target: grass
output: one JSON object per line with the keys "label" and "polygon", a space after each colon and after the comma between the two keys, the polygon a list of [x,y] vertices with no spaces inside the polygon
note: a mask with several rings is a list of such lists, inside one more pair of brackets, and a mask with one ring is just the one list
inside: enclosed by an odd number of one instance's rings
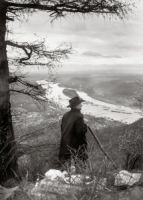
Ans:
{"label": "grass", "polygon": [[[44,172],[48,169],[53,168],[57,168],[58,166],[58,154],[60,139],[60,125],[59,121],[51,122],[47,120],[46,124],[39,128],[39,125],[34,131],[30,132],[28,128],[28,130],[26,130],[30,133],[24,134],[22,133],[21,137],[16,137],[19,144],[19,148],[21,153],[27,155],[28,160],[30,156],[30,165],[32,165],[32,177],[36,178],[37,174],[44,174]],[[121,164],[119,156],[118,142],[118,138],[121,136],[120,131],[121,127],[117,127],[113,128],[111,127],[107,127],[109,128],[100,129],[97,134],[95,128],[93,130],[97,135],[99,138],[105,149],[111,156],[116,163],[117,161],[118,167]],[[99,171],[99,167],[100,167],[103,160],[110,165],[97,145],[88,131],[87,135],[87,139],[89,144],[89,156],[91,159],[94,167],[93,167],[95,171]],[[109,139],[112,138],[112,141]],[[22,169],[22,171],[26,171],[24,170]]]}
{"label": "grass", "polygon": [[[53,110],[42,124],[43,128],[39,125],[30,133],[31,129],[26,129],[27,132],[23,131],[17,138],[17,142],[19,143],[19,147],[20,151],[23,151],[23,154],[19,160],[19,165],[23,180],[21,183],[21,187],[22,193],[17,194],[17,197],[13,200],[18,200],[22,198],[18,196],[20,195],[26,196],[22,199],[28,200],[27,196],[29,193],[29,188],[34,186],[37,178],[43,179],[45,172],[49,169],[54,168],[54,169],[59,167],[58,159],[58,155],[60,136],[60,123],[58,119],[57,110]],[[47,198],[44,197],[39,200],[46,200],[50,199],[59,200],[65,200],[69,199],[74,200],[106,200],[104,199],[116,200],[117,194],[118,193],[115,189],[110,191],[111,190],[98,190],[98,184],[102,178],[108,178],[109,182],[108,185],[111,186],[115,180],[109,180],[112,178],[115,171],[112,165],[105,157],[97,145],[94,141],[90,133],[87,133],[87,138],[89,145],[89,159],[88,166],[84,172],[83,168],[81,173],[86,174],[93,178],[95,176],[97,177],[97,181],[92,186],[88,187],[81,185],[82,190],[78,191],[75,193],[69,193],[68,197],[55,194],[55,195],[47,193]],[[99,138],[105,149],[117,164],[120,170],[124,163],[124,157],[119,150],[119,141],[120,137],[124,135],[124,126],[120,124],[115,123],[115,128],[109,122],[109,126],[103,127],[98,126],[98,132],[96,132],[96,124],[102,123],[102,119],[91,119],[90,117],[86,116],[88,119],[88,123],[92,128]],[[28,199],[34,200],[38,199],[32,196]],[[49,119],[56,119],[54,121]],[[59,114],[61,115],[63,111]]]}
{"label": "grass", "polygon": [[[20,185],[21,191],[14,196],[14,200],[30,200],[38,200],[33,197],[28,197],[29,191],[34,185],[37,179],[43,179],[45,172],[52,168],[59,168],[58,157],[59,146],[60,140],[60,120],[65,110],[61,109],[57,105],[48,102],[42,105],[35,103],[28,97],[14,94],[16,95],[11,96],[11,100],[13,111],[13,117],[16,140],[18,145],[19,155],[18,164],[19,162],[19,170],[21,174],[22,178]],[[81,172],[84,174],[88,174],[92,178],[96,175],[97,181],[90,187],[86,187],[84,184],[80,186],[83,188],[75,194],[71,194],[65,197],[59,195],[55,197],[48,193],[47,195],[47,199],[65,200],[92,200],[96,199],[101,200],[112,200],[110,199],[116,200],[116,197],[111,198],[110,192],[106,190],[98,191],[98,184],[102,178],[109,178],[109,185],[113,184],[112,174],[114,173],[114,169],[111,162],[105,157],[94,140],[90,133],[88,131],[87,136],[89,150],[88,148],[89,159],[87,168],[84,170],[82,167]],[[121,140],[119,139],[124,138],[126,133],[124,130],[125,128],[123,124],[113,121],[109,121],[102,118],[96,118],[88,116],[85,116],[86,120],[94,132],[98,137],[103,145],[104,148],[109,154],[116,163],[119,169],[122,169],[125,161],[124,153],[121,153],[119,146]],[[74,90],[64,90],[65,95],[71,96],[74,94]],[[76,89],[79,82],[79,78],[76,83],[75,78],[73,84],[74,82]],[[106,196],[104,199],[104,191]],[[114,190],[113,193],[117,193]],[[91,90],[91,95],[93,92]],[[69,78],[68,81],[69,84]]]}
{"label": "grass", "polygon": [[[25,182],[24,189],[28,185],[35,182],[38,178],[42,179],[44,177],[44,173],[49,169],[54,168],[54,169],[59,167],[58,159],[58,155],[60,136],[60,131],[59,120],[54,123],[49,123],[47,118],[47,124],[43,128],[35,130],[19,137],[19,144],[21,149],[23,150],[24,154],[19,161],[20,172],[21,172],[23,178],[27,180]],[[88,166],[86,170],[81,172],[87,174],[92,177],[94,176],[99,177],[98,180],[102,177],[106,177],[110,174],[113,169],[113,167],[109,161],[105,157],[100,150],[89,133],[87,133],[87,137],[89,144],[89,159]],[[101,142],[106,150],[112,157],[117,163],[120,168],[120,163],[118,146],[118,139],[120,136],[121,125],[113,128],[109,126],[108,128],[100,129],[97,134]],[[86,187],[82,186],[83,190],[76,193],[74,197],[72,195],[70,199],[87,200],[90,196],[90,200],[97,199],[102,199],[102,196],[100,192],[97,192],[97,185],[95,184],[91,187]],[[59,199],[63,200],[67,198],[56,195],[57,200]],[[88,123],[94,123],[90,119]],[[112,141],[108,140],[112,137]],[[21,145],[21,140],[22,142],[24,145]],[[32,200],[35,200],[32,196]],[[26,146],[24,143],[27,143]],[[95,130],[93,126],[94,132]],[[40,199],[43,200],[45,199]]]}
{"label": "grass", "polygon": [[[44,176],[45,172],[52,168],[59,168],[58,157],[59,146],[60,140],[60,120],[65,110],[59,109],[58,105],[48,104],[45,105],[35,104],[30,99],[18,98],[17,103],[14,101],[13,107],[17,114],[13,118],[15,122],[14,126],[15,130],[16,140],[18,145],[19,153],[19,169],[23,180],[21,183],[21,188],[23,193],[18,195],[25,195],[24,200],[28,200],[26,196],[29,190],[29,188],[33,187],[38,177],[41,180]],[[89,116],[85,116],[88,123],[93,130],[97,135],[102,143],[105,150],[109,153],[112,158],[117,164],[119,168],[122,168],[124,162],[123,155],[119,151],[119,139],[123,134],[124,126],[117,122],[113,122],[100,118],[94,118]],[[93,138],[88,131],[87,136],[89,150],[89,158],[88,167],[81,173],[89,174],[91,177],[96,176],[100,180],[101,178],[108,177],[114,170],[112,165],[105,157],[93,139]],[[93,183],[92,187],[86,187],[82,186],[83,190],[79,192],[73,196],[71,194],[71,199],[80,200],[85,200],[102,199],[102,192],[97,192],[97,185]],[[68,198],[66,197],[56,196],[56,199],[63,200]],[[13,199],[16,200],[22,199],[21,197],[17,197],[20,199]],[[31,200],[38,200],[32,197]],[[31,118],[27,117],[31,115]],[[98,129],[98,132],[95,130]],[[70,200],[70,196],[68,199]]]}

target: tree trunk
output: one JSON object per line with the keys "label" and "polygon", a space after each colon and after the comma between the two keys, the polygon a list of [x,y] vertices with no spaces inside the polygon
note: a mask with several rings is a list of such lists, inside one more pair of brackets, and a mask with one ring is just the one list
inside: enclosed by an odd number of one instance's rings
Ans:
{"label": "tree trunk", "polygon": [[6,0],[0,0],[0,184],[10,178],[16,177],[17,169],[16,148],[12,123],[12,118],[11,113],[10,102],[9,85],[8,81],[9,77],[9,73],[7,57],[5,40],[6,30],[6,19],[7,7],[5,1]]}

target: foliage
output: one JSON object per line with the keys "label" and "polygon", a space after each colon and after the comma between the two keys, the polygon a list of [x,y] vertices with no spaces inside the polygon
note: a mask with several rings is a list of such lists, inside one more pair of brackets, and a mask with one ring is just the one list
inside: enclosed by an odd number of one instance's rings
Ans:
{"label": "foliage", "polygon": [[30,0],[22,1],[16,0],[12,0],[8,2],[9,10],[9,12],[13,14],[17,13],[17,11],[21,11],[34,12],[38,9],[38,10],[42,10],[47,12],[51,15],[50,16],[55,18],[59,17],[63,17],[69,13],[83,13],[81,14],[93,13],[98,15],[103,14],[114,14],[121,18],[127,14],[129,10],[129,6],[132,4],[125,1],[113,0],[76,0],[78,1],[72,0],[53,0],[49,1],[45,0]]}
{"label": "foliage", "polygon": [[127,154],[131,154],[132,156],[139,155],[143,156],[143,150],[142,152],[143,146],[143,138],[142,134],[143,128],[143,119],[141,119],[136,122],[125,128],[124,133],[122,137],[120,137],[120,142],[119,140],[120,146],[120,150]]}

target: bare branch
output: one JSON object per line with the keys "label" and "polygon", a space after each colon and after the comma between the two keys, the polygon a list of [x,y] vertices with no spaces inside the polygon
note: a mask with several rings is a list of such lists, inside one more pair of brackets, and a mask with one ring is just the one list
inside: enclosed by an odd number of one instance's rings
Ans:
{"label": "bare branch", "polygon": [[71,47],[64,48],[60,47],[54,50],[49,51],[47,50],[46,49],[45,41],[32,43],[31,44],[26,42],[22,43],[19,43],[11,41],[6,41],[6,45],[12,47],[21,49],[25,55],[24,57],[24,54],[22,58],[21,56],[19,57],[14,59],[14,61],[20,64],[27,65],[39,65],[45,66],[52,67],[54,61],[55,62],[61,62],[59,61],[63,58],[67,58],[69,56],[67,55],[71,53]]}
{"label": "bare branch", "polygon": [[46,98],[41,96],[41,92],[40,94],[38,93],[33,92],[33,90],[26,90],[22,89],[24,90],[20,89],[22,90],[14,89],[10,89],[10,92],[13,92],[26,95],[39,102],[45,102],[48,100]]}
{"label": "bare branch", "polygon": [[14,19],[8,16],[5,18],[10,21],[14,21]]}
{"label": "bare branch", "polygon": [[131,4],[127,3],[122,2],[124,1],[114,0],[39,0],[28,0],[26,1],[11,1],[7,2],[9,9],[19,8],[22,9],[38,10],[42,10],[47,11],[50,15],[50,16],[55,18],[58,17],[64,16],[68,13],[80,13],[85,14],[89,13],[100,14],[115,14],[120,17],[121,17],[125,16],[128,12],[129,6]]}
{"label": "bare branch", "polygon": [[[9,79],[10,80],[12,80],[8,82],[11,84],[13,84],[10,87],[10,92],[13,92],[23,94],[29,96],[33,99],[39,102],[44,101],[44,102],[48,100],[47,99],[45,96],[45,92],[43,88],[39,85],[35,83],[32,83],[26,80],[22,77],[14,75],[11,75]],[[14,83],[16,85],[13,85]]]}

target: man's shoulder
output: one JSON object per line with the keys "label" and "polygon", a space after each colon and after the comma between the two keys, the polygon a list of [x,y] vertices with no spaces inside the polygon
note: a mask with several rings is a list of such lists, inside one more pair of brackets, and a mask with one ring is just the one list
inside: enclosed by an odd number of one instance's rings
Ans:
{"label": "man's shoulder", "polygon": [[78,118],[83,118],[84,117],[82,113],[80,112],[78,112],[77,115]]}
{"label": "man's shoulder", "polygon": [[80,112],[75,112],[70,111],[66,112],[63,116],[63,118],[67,118],[67,117],[71,116],[76,119],[81,118],[83,118],[83,114]]}
{"label": "man's shoulder", "polygon": [[73,115],[75,119],[76,120],[80,118],[83,118],[83,114],[81,112],[77,111],[78,112],[71,112],[71,115]]}
{"label": "man's shoulder", "polygon": [[70,111],[67,112],[62,116],[65,117],[69,115],[70,115]]}
{"label": "man's shoulder", "polygon": [[63,115],[62,120],[69,118],[67,117],[70,116],[70,111],[67,112]]}

